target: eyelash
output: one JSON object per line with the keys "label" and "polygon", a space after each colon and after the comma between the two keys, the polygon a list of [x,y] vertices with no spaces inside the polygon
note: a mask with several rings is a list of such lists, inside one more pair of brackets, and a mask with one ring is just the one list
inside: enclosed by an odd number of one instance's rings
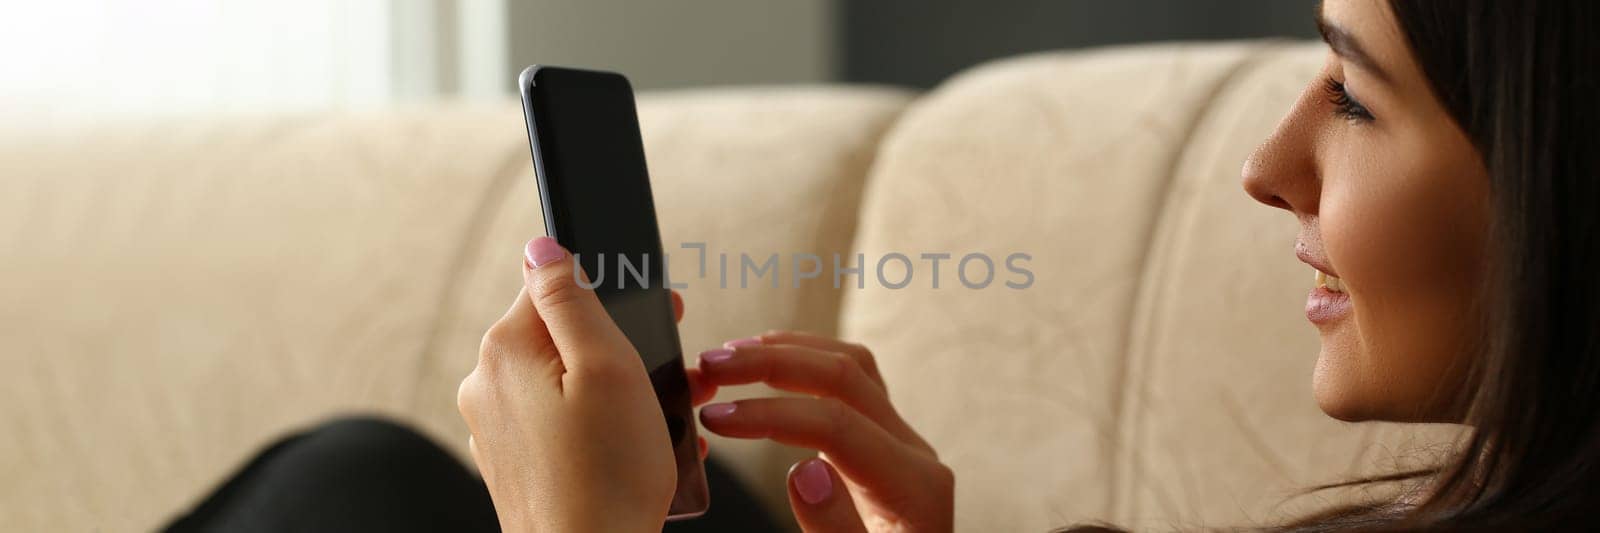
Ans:
{"label": "eyelash", "polygon": [[1334,106],[1334,114],[1353,122],[1372,122],[1374,118],[1368,109],[1358,101],[1351,97],[1343,82],[1330,77],[1325,80],[1324,90],[1329,100]]}

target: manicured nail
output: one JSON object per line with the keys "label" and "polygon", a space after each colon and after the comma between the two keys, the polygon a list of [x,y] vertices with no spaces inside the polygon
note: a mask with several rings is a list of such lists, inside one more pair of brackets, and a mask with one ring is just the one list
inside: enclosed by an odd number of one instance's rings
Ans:
{"label": "manicured nail", "polygon": [[545,236],[530,240],[525,247],[525,256],[531,266],[537,268],[561,259],[566,255],[566,251],[551,237]]}
{"label": "manicured nail", "polygon": [[828,499],[833,491],[833,484],[832,477],[821,459],[811,459],[796,465],[793,477],[795,488],[802,500],[809,504],[815,505]]}
{"label": "manicured nail", "polygon": [[715,349],[704,352],[700,354],[700,361],[704,363],[710,363],[714,364],[723,362],[729,360],[735,352],[731,349]]}
{"label": "manicured nail", "polygon": [[725,342],[724,346],[728,348],[735,348],[760,345],[761,341],[759,337],[749,337],[747,338],[738,339]]}
{"label": "manicured nail", "polygon": [[701,415],[706,418],[715,419],[725,418],[733,413],[736,409],[736,405],[732,403],[720,403],[707,405],[701,408]]}

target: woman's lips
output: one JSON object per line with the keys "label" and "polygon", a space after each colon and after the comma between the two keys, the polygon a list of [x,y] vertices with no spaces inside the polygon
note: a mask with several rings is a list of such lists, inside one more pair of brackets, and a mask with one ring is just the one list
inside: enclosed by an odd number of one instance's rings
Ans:
{"label": "woman's lips", "polygon": [[1344,280],[1340,280],[1332,275],[1326,275],[1321,271],[1317,271],[1317,288],[1310,289],[1310,295],[1306,295],[1306,319],[1315,324],[1332,323],[1350,313],[1350,295],[1344,291]]}
{"label": "woman's lips", "polygon": [[1312,323],[1320,325],[1331,323],[1341,319],[1351,311],[1351,302],[1348,293],[1331,291],[1326,287],[1319,287],[1313,289],[1308,295],[1305,307],[1306,316]]}

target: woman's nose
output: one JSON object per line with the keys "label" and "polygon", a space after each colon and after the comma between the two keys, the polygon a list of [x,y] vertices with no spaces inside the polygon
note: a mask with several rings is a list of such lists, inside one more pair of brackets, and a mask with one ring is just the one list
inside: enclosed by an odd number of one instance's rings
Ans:
{"label": "woman's nose", "polygon": [[1270,149],[1270,140],[1255,150],[1245,162],[1242,171],[1242,186],[1251,197],[1262,204],[1286,210],[1293,211],[1295,207],[1278,191],[1283,185],[1271,176],[1271,170],[1267,164],[1267,158],[1272,156],[1267,153]]}
{"label": "woman's nose", "polygon": [[1308,102],[1310,97],[1305,95],[1280,123],[1274,132],[1261,143],[1246,161],[1242,170],[1242,186],[1250,196],[1263,204],[1293,212],[1299,215],[1315,215],[1319,205],[1322,183],[1315,155],[1318,151]]}

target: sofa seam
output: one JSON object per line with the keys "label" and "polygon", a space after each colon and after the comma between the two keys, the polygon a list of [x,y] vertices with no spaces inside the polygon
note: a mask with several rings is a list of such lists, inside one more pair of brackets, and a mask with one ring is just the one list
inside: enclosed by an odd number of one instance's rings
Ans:
{"label": "sofa seam", "polygon": [[460,235],[454,258],[443,274],[445,280],[438,292],[432,318],[416,359],[408,412],[416,413],[422,408],[424,385],[429,375],[429,366],[434,360],[446,326],[445,322],[451,311],[459,307],[458,299],[464,282],[461,277],[477,259],[478,254],[486,244],[483,237],[506,205],[506,193],[516,182],[521,155],[514,147],[511,154],[498,166],[494,177],[484,189]]}
{"label": "sofa seam", "polygon": [[1144,388],[1129,383],[1134,370],[1148,362],[1149,354],[1144,350],[1135,351],[1137,337],[1150,333],[1150,301],[1163,292],[1154,279],[1165,264],[1160,253],[1169,242],[1174,208],[1192,197],[1177,189],[1179,169],[1192,152],[1195,135],[1214,113],[1213,106],[1228,90],[1236,85],[1243,74],[1276,53],[1269,45],[1256,45],[1244,55],[1214,82],[1183,130],[1178,146],[1166,163],[1160,192],[1161,200],[1142,241],[1147,243],[1137,260],[1139,273],[1119,351],[1112,421],[1112,445],[1102,452],[1108,466],[1108,517],[1124,522],[1135,519],[1135,499],[1130,492],[1136,473],[1133,450],[1124,448],[1137,444],[1143,433],[1141,422],[1129,419]]}
{"label": "sofa seam", "polygon": [[[875,192],[877,177],[883,164],[884,149],[901,128],[905,118],[928,96],[930,92],[907,92],[903,101],[893,112],[884,117],[882,125],[873,132],[869,146],[861,152],[866,159],[856,190],[856,199],[849,236],[842,249],[852,256],[863,251],[858,248],[863,239],[863,222],[866,218],[867,208]],[[846,290],[837,300],[833,314],[833,329],[836,336],[845,335],[847,311],[860,296],[851,297],[858,292]]]}

